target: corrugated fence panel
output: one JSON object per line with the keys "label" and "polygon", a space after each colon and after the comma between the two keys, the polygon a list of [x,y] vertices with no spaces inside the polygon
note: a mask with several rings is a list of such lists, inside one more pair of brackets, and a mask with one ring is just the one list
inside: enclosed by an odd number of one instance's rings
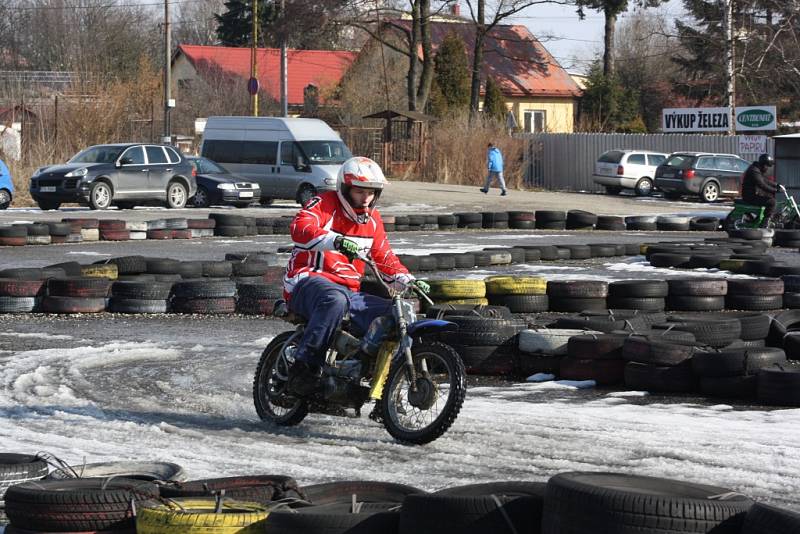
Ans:
{"label": "corrugated fence panel", "polygon": [[[739,154],[738,136],[678,135],[680,134],[612,134],[578,133],[576,134],[527,134],[521,135],[527,142],[525,169],[525,183],[529,186],[553,190],[582,191],[599,191],[603,188],[596,185],[592,179],[595,163],[600,154],[608,150],[617,149],[631,149],[648,150],[667,153],[683,151],[725,153],[736,154],[748,160],[755,160],[759,154]],[[769,138],[768,149],[772,152],[773,140]]]}

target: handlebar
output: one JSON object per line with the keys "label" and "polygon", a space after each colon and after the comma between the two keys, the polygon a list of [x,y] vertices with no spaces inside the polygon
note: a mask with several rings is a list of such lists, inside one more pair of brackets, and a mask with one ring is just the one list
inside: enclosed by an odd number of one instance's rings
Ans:
{"label": "handlebar", "polygon": [[[357,254],[354,259],[359,259],[369,266],[375,276],[390,295],[393,295],[395,292],[383,279],[374,261],[368,256],[360,254]],[[434,302],[422,291],[414,284],[407,284],[406,289],[411,288],[413,292],[426,301],[430,306],[434,305]]]}

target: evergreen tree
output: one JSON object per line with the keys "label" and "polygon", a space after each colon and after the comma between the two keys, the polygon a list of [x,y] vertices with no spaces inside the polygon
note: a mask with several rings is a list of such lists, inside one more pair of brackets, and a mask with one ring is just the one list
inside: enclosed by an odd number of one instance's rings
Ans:
{"label": "evergreen tree", "polygon": [[634,133],[646,130],[644,123],[639,114],[639,96],[636,91],[624,88],[615,76],[611,77],[604,75],[601,65],[595,65],[590,71],[581,102],[581,111],[590,129],[600,131]]}
{"label": "evergreen tree", "polygon": [[469,105],[470,91],[470,74],[468,61],[466,53],[466,46],[462,38],[454,33],[450,33],[443,40],[436,55],[434,63],[435,76],[431,99],[437,101],[432,103],[432,108],[438,108],[438,116],[467,109]]}
{"label": "evergreen tree", "polygon": [[503,95],[498,84],[492,77],[487,77],[484,99],[483,114],[488,119],[504,123],[505,121],[507,112]]}
{"label": "evergreen tree", "polygon": [[[222,45],[236,47],[250,46],[252,33],[252,0],[225,0],[225,13],[213,15],[218,22],[217,35]],[[275,5],[269,0],[258,0],[259,33],[263,38],[259,38],[259,43],[264,43],[268,46],[277,46],[277,43],[272,43],[264,37],[270,34],[269,30],[276,17]]]}

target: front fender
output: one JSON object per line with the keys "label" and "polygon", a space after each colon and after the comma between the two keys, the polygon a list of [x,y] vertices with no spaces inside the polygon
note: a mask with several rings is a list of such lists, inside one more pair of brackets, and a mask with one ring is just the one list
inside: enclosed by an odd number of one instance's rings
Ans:
{"label": "front fender", "polygon": [[418,336],[425,335],[437,332],[450,331],[454,331],[458,329],[458,325],[452,322],[438,319],[422,319],[409,325],[407,331],[408,335],[413,337]]}

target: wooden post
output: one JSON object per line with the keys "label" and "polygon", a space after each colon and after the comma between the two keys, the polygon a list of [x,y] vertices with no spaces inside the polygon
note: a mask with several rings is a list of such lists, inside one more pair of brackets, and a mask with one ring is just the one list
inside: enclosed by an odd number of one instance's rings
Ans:
{"label": "wooden post", "polygon": [[58,97],[57,93],[54,97],[54,146],[55,144],[57,147],[58,141]]}

